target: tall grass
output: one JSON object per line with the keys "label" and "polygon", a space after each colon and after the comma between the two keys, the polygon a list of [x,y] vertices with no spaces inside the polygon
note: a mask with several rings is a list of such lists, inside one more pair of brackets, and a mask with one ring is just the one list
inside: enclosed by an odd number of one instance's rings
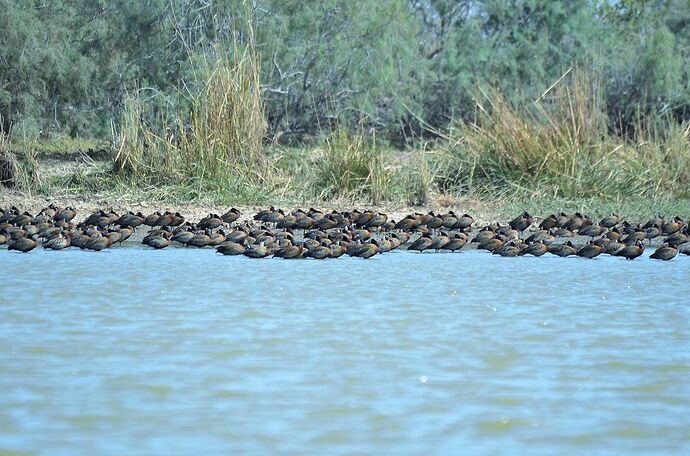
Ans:
{"label": "tall grass", "polygon": [[376,143],[375,136],[365,134],[364,129],[361,125],[353,135],[345,129],[338,126],[324,142],[317,152],[316,169],[316,180],[314,184],[319,191],[319,197],[323,199],[336,198],[344,198],[350,200],[361,200],[367,198],[374,204],[378,204],[388,198],[389,194],[390,175],[387,171],[383,153]]}
{"label": "tall grass", "polygon": [[13,151],[11,145],[11,129],[8,135],[0,134],[0,188],[4,187],[31,193],[33,191],[38,189],[41,185],[40,165],[37,157],[36,148],[31,144],[35,144],[35,139],[23,138],[23,142],[29,145],[21,151]]}
{"label": "tall grass", "polygon": [[256,183],[262,180],[267,169],[262,143],[267,126],[264,116],[259,84],[260,64],[258,56],[252,45],[241,46],[234,40],[231,49],[227,51],[218,46],[198,57],[193,82],[180,91],[178,106],[190,106],[187,111],[172,111],[168,108],[161,109],[154,126],[147,122],[147,106],[138,93],[127,100],[119,126],[114,128],[114,171],[159,182],[173,182],[184,178],[225,180],[241,178],[249,183]]}
{"label": "tall grass", "polygon": [[498,90],[482,91],[477,101],[477,120],[472,123],[463,123],[445,136],[445,146],[449,155],[455,158],[456,176],[478,180],[483,185],[565,197],[655,196],[686,191],[690,183],[690,143],[687,138],[690,126],[671,123],[661,129],[640,125],[633,140],[609,134],[601,81],[590,73],[576,71],[547,95],[527,108],[517,108]]}

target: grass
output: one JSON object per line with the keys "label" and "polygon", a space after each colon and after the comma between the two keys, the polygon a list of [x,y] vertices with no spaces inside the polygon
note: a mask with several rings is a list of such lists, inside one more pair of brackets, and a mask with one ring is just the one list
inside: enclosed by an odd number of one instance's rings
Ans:
{"label": "grass", "polygon": [[[353,132],[341,127],[325,133],[322,142],[288,150],[265,142],[266,129],[259,85],[259,61],[251,46],[241,48],[236,45],[228,55],[215,49],[200,57],[195,84],[180,94],[189,110],[158,110],[158,123],[152,126],[143,120],[154,107],[136,94],[129,99],[113,137],[111,162],[97,162],[92,169],[41,181],[38,158],[43,154],[59,154],[59,150],[96,150],[96,143],[83,140],[40,142],[24,138],[20,143],[24,151],[11,160],[21,190],[37,189],[47,195],[68,192],[79,194],[133,195],[147,200],[173,203],[318,205],[325,202],[341,206],[366,205],[448,207],[470,207],[501,217],[527,210],[537,214],[581,210],[595,217],[611,212],[649,217],[656,212],[690,215],[690,124],[641,120],[633,138],[622,138],[609,132],[600,82],[596,77],[575,71],[529,107],[517,108],[498,90],[484,90],[478,95],[476,121],[455,124],[449,131],[434,131],[439,139],[402,151],[388,148],[361,125]],[[12,142],[0,137],[0,154],[13,154]]]}
{"label": "grass", "polygon": [[193,82],[178,93],[177,108],[172,110],[165,104],[158,106],[157,120],[153,126],[146,121],[151,107],[138,93],[127,99],[120,123],[114,130],[113,168],[116,174],[152,184],[165,185],[190,179],[198,182],[194,186],[201,191],[217,183],[237,188],[258,186],[267,182],[271,169],[265,159],[263,144],[266,129],[259,83],[260,65],[258,56],[251,44],[241,47],[235,39],[229,52],[219,46],[197,55]]}
{"label": "grass", "polygon": [[523,189],[536,194],[567,198],[616,198],[622,196],[657,198],[668,195],[686,198],[690,179],[690,124],[679,125],[670,121],[659,128],[659,122],[640,123],[633,138],[623,138],[609,133],[600,82],[589,74],[574,72],[571,79],[531,106],[524,108],[514,107],[501,92],[496,90],[482,91],[477,101],[477,120],[472,123],[461,123],[448,132],[440,133],[444,140],[442,147],[448,167],[441,182],[445,187],[482,185],[497,188]]}

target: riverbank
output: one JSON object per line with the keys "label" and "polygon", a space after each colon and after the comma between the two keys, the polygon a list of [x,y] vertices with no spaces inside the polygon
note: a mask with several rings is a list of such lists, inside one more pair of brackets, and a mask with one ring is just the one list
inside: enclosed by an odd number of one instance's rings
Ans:
{"label": "riverbank", "polygon": [[[289,209],[314,207],[326,210],[370,209],[386,213],[397,220],[412,212],[443,212],[470,213],[479,223],[504,222],[525,210],[540,217],[563,211],[567,213],[581,212],[593,218],[599,218],[612,213],[624,214],[632,221],[642,222],[658,214],[690,217],[690,199],[675,197],[659,198],[603,195],[584,198],[564,198],[509,184],[494,188],[480,187],[441,188],[436,182],[426,182],[427,187],[412,195],[404,193],[412,189],[398,189],[386,200],[373,205],[369,195],[333,196],[320,195],[308,185],[313,176],[306,176],[296,166],[308,167],[319,155],[319,150],[283,150],[272,155],[276,167],[282,168],[280,185],[271,183],[253,193],[237,194],[217,186],[201,184],[193,180],[180,181],[176,184],[150,185],[121,177],[112,172],[112,159],[106,142],[78,141],[71,144],[46,143],[34,145],[35,174],[38,181],[33,189],[15,190],[0,186],[0,208],[16,205],[35,214],[50,203],[73,207],[80,213],[89,213],[102,208],[112,208],[118,212],[130,210],[148,213],[158,210],[175,210],[192,219],[199,219],[213,212],[223,212],[233,205],[245,213],[254,212],[272,205]],[[397,152],[390,161],[391,167],[415,169],[417,152]]]}

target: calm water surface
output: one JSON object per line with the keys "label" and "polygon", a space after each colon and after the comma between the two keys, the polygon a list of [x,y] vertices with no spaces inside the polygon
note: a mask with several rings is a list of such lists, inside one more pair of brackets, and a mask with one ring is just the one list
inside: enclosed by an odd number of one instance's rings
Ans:
{"label": "calm water surface", "polygon": [[501,258],[477,251],[448,254],[391,253],[368,260],[343,258],[329,261],[254,260],[217,255],[213,250],[116,248],[100,253],[73,251],[20,254],[0,250],[0,454],[66,455],[309,454],[690,454],[690,257],[661,263],[643,257],[632,262],[617,258]]}

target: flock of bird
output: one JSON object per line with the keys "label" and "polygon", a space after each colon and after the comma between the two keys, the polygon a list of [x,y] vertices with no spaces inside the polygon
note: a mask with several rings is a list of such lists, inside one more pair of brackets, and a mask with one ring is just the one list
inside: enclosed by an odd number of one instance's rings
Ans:
{"label": "flock of bird", "polygon": [[131,238],[138,230],[149,229],[140,241],[153,249],[162,249],[175,244],[197,248],[212,247],[224,255],[242,255],[252,258],[277,257],[287,259],[306,258],[323,259],[344,256],[367,258],[401,248],[411,251],[439,251],[456,252],[468,245],[505,257],[526,255],[541,256],[548,253],[562,257],[573,256],[592,258],[605,254],[622,257],[632,260],[642,255],[651,242],[664,241],[649,257],[668,261],[681,253],[690,255],[690,235],[687,223],[680,217],[665,218],[660,215],[644,223],[632,224],[614,213],[597,222],[582,214],[552,214],[537,223],[526,211],[505,225],[494,223],[475,228],[475,219],[467,214],[413,213],[396,222],[383,213],[365,210],[323,212],[315,209],[288,211],[271,207],[241,221],[241,212],[234,207],[222,215],[210,214],[193,224],[178,212],[164,211],[147,215],[131,212],[119,214],[112,210],[98,210],[76,224],[77,213],[72,207],[61,208],[52,203],[35,215],[15,207],[0,210],[0,245],[7,245],[7,249],[26,253],[41,245],[44,249],[59,250],[70,248],[99,251],[119,245]]}

